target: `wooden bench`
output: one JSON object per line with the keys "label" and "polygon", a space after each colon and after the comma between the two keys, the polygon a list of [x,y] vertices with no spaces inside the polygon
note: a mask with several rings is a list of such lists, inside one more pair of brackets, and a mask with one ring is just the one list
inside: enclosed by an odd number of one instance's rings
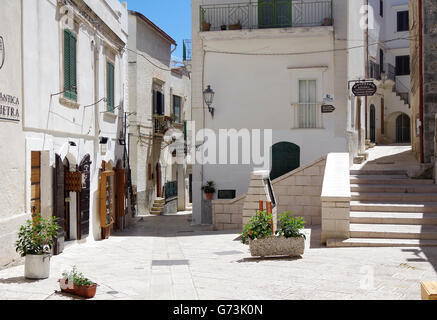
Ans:
{"label": "wooden bench", "polygon": [[421,288],[422,300],[437,300],[437,282],[421,282]]}

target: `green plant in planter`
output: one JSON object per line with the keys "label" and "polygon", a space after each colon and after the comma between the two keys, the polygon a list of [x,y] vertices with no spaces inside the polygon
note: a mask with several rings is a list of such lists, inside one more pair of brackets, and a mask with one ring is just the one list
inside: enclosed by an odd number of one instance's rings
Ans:
{"label": "green plant in planter", "polygon": [[279,216],[279,230],[276,231],[276,235],[283,236],[286,238],[297,238],[301,237],[306,238],[305,234],[301,233],[301,231],[305,225],[305,220],[301,217],[295,217],[289,212],[283,214]]}
{"label": "green plant in planter", "polygon": [[95,283],[91,281],[82,274],[84,273],[78,272],[76,265],[75,267],[74,265],[72,269],[70,272],[64,271],[62,274],[63,279],[68,280],[69,283],[74,283],[77,287],[84,286],[91,286],[95,284]]}
{"label": "green plant in planter", "polygon": [[252,240],[271,237],[272,235],[272,214],[267,213],[263,211],[258,211],[256,215],[250,219],[250,220],[244,227],[242,235],[242,241],[245,245],[248,241],[248,239]]}
{"label": "green plant in planter", "polygon": [[45,219],[41,218],[41,214],[36,214],[33,221],[29,219],[22,227],[21,225],[18,235],[18,239],[16,242],[16,250],[23,258],[27,255],[42,255],[50,253],[52,248],[53,247],[60,228],[56,221],[58,218],[52,217]]}
{"label": "green plant in planter", "polygon": [[202,190],[206,193],[214,193],[216,192],[215,183],[212,181],[207,181],[206,185],[202,186]]}

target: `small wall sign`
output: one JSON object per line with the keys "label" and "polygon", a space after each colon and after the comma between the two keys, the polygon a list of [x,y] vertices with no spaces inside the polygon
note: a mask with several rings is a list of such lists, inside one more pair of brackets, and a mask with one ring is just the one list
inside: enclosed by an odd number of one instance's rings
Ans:
{"label": "small wall sign", "polygon": [[5,47],[4,40],[2,36],[0,36],[0,70],[3,67],[6,55],[5,52]]}
{"label": "small wall sign", "polygon": [[0,120],[5,120],[9,121],[18,122],[20,121],[20,113],[19,109],[20,103],[19,98],[5,93],[2,93],[0,88]]}
{"label": "small wall sign", "polygon": [[324,113],[331,113],[335,111],[337,109],[332,105],[322,105],[321,108],[321,112]]}
{"label": "small wall sign", "polygon": [[373,82],[369,81],[365,81],[363,82],[358,82],[353,86],[352,91],[355,96],[373,96],[377,92],[377,88],[375,84]]}

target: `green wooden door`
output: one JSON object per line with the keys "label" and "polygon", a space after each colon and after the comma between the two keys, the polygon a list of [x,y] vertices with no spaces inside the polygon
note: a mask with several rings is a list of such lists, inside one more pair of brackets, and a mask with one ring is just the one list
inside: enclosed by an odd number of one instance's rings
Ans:
{"label": "green wooden door", "polygon": [[292,21],[292,11],[291,0],[258,0],[258,12],[259,28],[272,28],[291,27]]}
{"label": "green wooden door", "polygon": [[272,167],[270,175],[271,180],[273,180],[300,167],[300,147],[292,143],[286,142],[282,142],[275,144],[272,148]]}

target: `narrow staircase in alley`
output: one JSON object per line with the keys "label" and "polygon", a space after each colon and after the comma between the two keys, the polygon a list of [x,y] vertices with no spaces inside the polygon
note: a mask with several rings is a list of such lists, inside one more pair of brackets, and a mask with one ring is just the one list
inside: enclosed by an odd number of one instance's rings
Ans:
{"label": "narrow staircase in alley", "polygon": [[437,187],[432,180],[409,178],[406,171],[398,170],[351,170],[351,190],[352,196],[350,214],[350,239],[342,241],[330,240],[327,246],[360,247],[370,246],[377,247],[400,247],[437,246]]}
{"label": "narrow staircase in alley", "polygon": [[165,204],[165,199],[163,198],[156,198],[154,201],[152,208],[150,212],[153,215],[160,215],[163,213]]}

